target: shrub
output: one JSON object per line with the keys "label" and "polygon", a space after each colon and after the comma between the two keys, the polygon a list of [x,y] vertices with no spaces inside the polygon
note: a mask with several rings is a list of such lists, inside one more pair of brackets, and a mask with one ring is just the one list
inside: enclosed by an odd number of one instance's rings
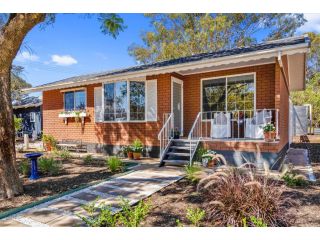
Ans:
{"label": "shrub", "polygon": [[122,210],[118,213],[119,219],[119,224],[126,227],[138,227],[148,214],[151,206],[149,202],[145,202],[141,200],[139,202],[136,206],[130,206],[129,201],[122,198],[122,201],[120,205],[121,209]]}
{"label": "shrub", "polygon": [[122,171],[124,166],[123,162],[117,157],[115,156],[114,156],[107,158],[106,163],[106,164],[108,168],[112,173],[120,171]]}
{"label": "shrub", "polygon": [[210,220],[221,226],[242,226],[244,218],[250,220],[252,215],[269,226],[289,226],[291,223],[291,219],[286,210],[286,206],[294,203],[288,198],[284,197],[280,188],[275,186],[275,184],[269,179],[260,176],[255,176],[252,172],[229,168],[222,168],[221,170],[201,180],[198,185],[198,190],[208,204],[206,208],[206,213],[208,220]]}
{"label": "shrub", "polygon": [[84,163],[89,165],[90,164],[94,163],[93,162],[93,157],[90,153],[89,155],[86,155],[83,160],[84,160]]}
{"label": "shrub", "polygon": [[200,225],[201,220],[203,220],[205,216],[205,211],[200,209],[201,208],[187,208],[187,212],[186,217],[193,225],[197,227],[198,226]]}
{"label": "shrub", "polygon": [[198,173],[199,175],[199,173],[201,169],[200,167],[193,165],[189,165],[185,166],[186,179],[191,182],[193,183],[197,183],[199,180],[200,179]]}
{"label": "shrub", "polygon": [[294,173],[289,173],[287,172],[282,178],[287,186],[292,187],[303,187],[308,185],[309,183],[303,175],[298,175]]}
{"label": "shrub", "polygon": [[14,116],[14,123],[15,131],[17,132],[21,130],[22,129],[22,125],[23,119],[22,118],[18,118]]}
{"label": "shrub", "polygon": [[[118,215],[113,213],[110,206],[99,205],[98,207],[94,206],[96,205],[96,200],[88,204],[82,207],[89,215],[90,216],[82,216],[78,215],[88,226],[93,227],[115,227],[118,220]],[[99,212],[96,216],[95,214],[99,209]]]}
{"label": "shrub", "polygon": [[53,159],[55,158],[49,157],[41,157],[38,162],[40,171],[45,174],[52,175],[57,175],[61,171],[62,165],[57,161]]}
{"label": "shrub", "polygon": [[54,153],[55,156],[62,159],[63,160],[70,160],[72,157],[71,153],[69,153],[71,152],[65,149],[62,150],[58,150],[60,151],[55,150]]}
{"label": "shrub", "polygon": [[135,139],[131,146],[131,150],[136,153],[141,153],[143,150],[143,146],[142,142],[138,139]]}
{"label": "shrub", "polygon": [[251,216],[248,222],[247,218],[244,218],[242,219],[243,227],[250,227],[248,226],[255,227],[267,227],[267,224],[263,222],[264,221],[260,218],[257,218],[253,216]]}
{"label": "shrub", "polygon": [[48,145],[49,145],[54,149],[56,149],[57,141],[52,135],[49,135],[43,134],[42,137],[43,144]]}
{"label": "shrub", "polygon": [[28,159],[25,159],[21,161],[19,166],[20,172],[23,173],[21,174],[25,176],[29,175],[30,170],[30,166],[29,161]]}
{"label": "shrub", "polygon": [[208,149],[207,149],[203,147],[199,147],[196,152],[194,159],[194,161],[199,162],[203,161],[202,160],[202,156],[208,153]]}
{"label": "shrub", "polygon": [[130,227],[138,227],[141,223],[146,217],[149,212],[150,204],[140,201],[137,206],[130,206],[129,201],[122,198],[120,204],[121,210],[117,213],[113,213],[110,206],[106,206],[102,204],[96,206],[96,201],[95,201],[84,206],[83,208],[90,216],[79,216],[88,226],[95,227],[113,227],[117,225],[121,226]]}

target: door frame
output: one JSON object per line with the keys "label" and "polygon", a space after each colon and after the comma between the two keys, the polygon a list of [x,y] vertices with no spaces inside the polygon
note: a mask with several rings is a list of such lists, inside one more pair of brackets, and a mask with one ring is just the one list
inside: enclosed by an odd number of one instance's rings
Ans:
{"label": "door frame", "polygon": [[180,136],[183,136],[184,128],[184,111],[183,94],[183,82],[182,80],[175,77],[171,77],[171,113],[173,113],[173,84],[174,82],[180,84],[181,88],[181,131]]}

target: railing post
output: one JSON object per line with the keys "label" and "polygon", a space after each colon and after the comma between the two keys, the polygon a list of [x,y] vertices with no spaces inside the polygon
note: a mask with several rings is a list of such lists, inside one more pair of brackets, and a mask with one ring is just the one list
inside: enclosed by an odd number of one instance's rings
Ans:
{"label": "railing post", "polygon": [[276,109],[276,139],[279,139],[279,121],[278,123],[279,118],[278,113],[279,115],[279,111],[280,110]]}

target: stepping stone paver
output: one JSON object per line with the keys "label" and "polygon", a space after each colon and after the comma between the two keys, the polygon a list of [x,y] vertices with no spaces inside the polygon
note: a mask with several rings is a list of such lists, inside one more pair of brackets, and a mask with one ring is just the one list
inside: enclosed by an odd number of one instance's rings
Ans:
{"label": "stepping stone paver", "polygon": [[85,192],[81,192],[81,193],[74,195],[72,195],[73,198],[77,198],[81,200],[88,201],[92,201],[96,200],[99,196],[94,194]]}
{"label": "stepping stone paver", "polygon": [[[83,209],[83,205],[96,201],[96,206],[107,205],[111,206],[113,212],[119,211],[119,204],[121,200],[120,196],[129,201],[131,205],[143,199],[160,190],[164,187],[180,179],[184,173],[182,168],[169,166],[163,168],[159,168],[155,165],[141,166],[137,167],[135,171],[98,184],[58,198],[23,211],[0,221],[0,227],[3,226],[83,226],[84,222],[80,219],[78,215],[85,216],[89,214]],[[94,214],[98,214],[99,210]]]}
{"label": "stepping stone paver", "polygon": [[13,220],[9,219],[11,220],[0,221],[0,227],[29,227],[28,225],[21,223],[15,220]]}
{"label": "stepping stone paver", "polygon": [[77,227],[86,226],[84,222],[80,219],[76,217],[68,216],[63,216],[58,218],[57,218],[47,223],[47,225],[54,227]]}
{"label": "stepping stone paver", "polygon": [[54,211],[53,210],[43,209],[40,208],[40,209],[35,210],[27,213],[23,215],[23,217],[32,219],[33,220],[42,223],[46,224],[47,223],[53,220],[62,216]]}
{"label": "stepping stone paver", "polygon": [[69,211],[72,212],[76,211],[81,208],[82,204],[66,200],[62,200],[55,202],[47,206],[51,208],[61,209],[65,211]]}

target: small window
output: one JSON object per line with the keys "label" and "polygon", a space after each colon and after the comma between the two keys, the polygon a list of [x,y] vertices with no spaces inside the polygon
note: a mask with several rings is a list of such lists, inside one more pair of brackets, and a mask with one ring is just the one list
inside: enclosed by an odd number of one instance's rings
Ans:
{"label": "small window", "polygon": [[81,91],[73,91],[65,92],[64,95],[64,107],[65,111],[82,110],[86,109],[86,95],[84,90],[79,90]]}
{"label": "small window", "polygon": [[30,122],[35,122],[36,116],[35,112],[31,112],[30,115]]}

